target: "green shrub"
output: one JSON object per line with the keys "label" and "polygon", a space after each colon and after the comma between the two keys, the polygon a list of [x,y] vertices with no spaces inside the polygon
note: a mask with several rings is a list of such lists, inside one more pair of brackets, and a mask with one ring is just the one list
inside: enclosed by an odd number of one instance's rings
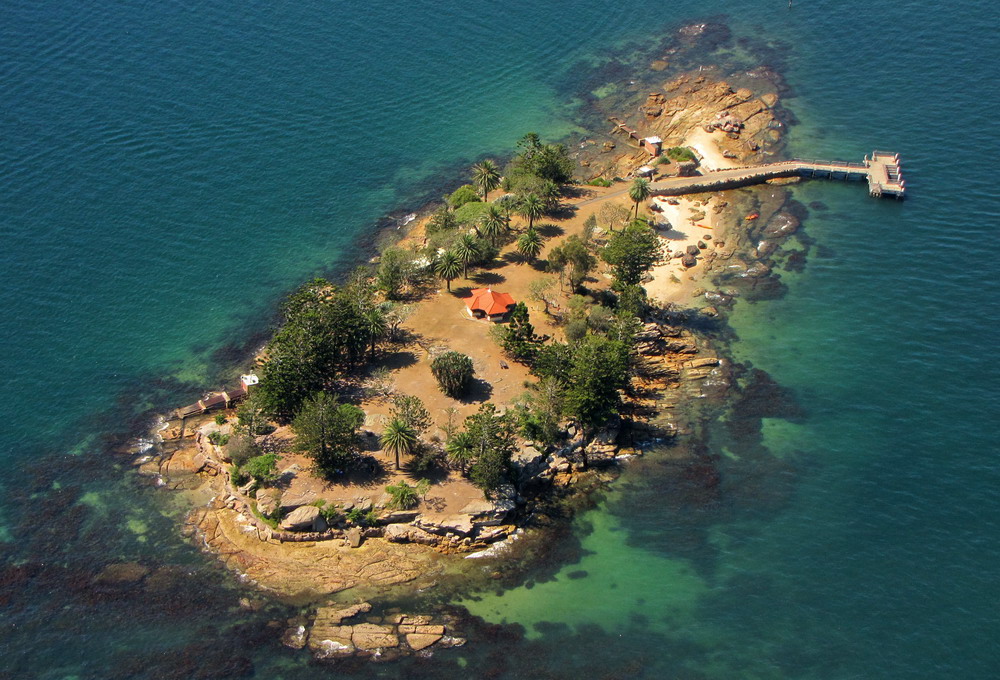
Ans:
{"label": "green shrub", "polygon": [[467,388],[472,378],[474,370],[471,358],[456,351],[448,351],[435,358],[431,366],[431,370],[441,389],[446,394],[454,398],[462,394]]}
{"label": "green shrub", "polygon": [[208,436],[209,442],[217,446],[222,447],[226,445],[230,439],[230,435],[217,431],[212,431]]}
{"label": "green shrub", "polygon": [[447,201],[452,207],[456,209],[460,208],[468,203],[477,202],[481,200],[475,187],[471,183],[460,187],[447,197]]}
{"label": "green shrub", "polygon": [[667,149],[665,153],[668,158],[674,161],[681,162],[694,161],[698,159],[690,148],[684,147],[674,147]]}
{"label": "green shrub", "polygon": [[215,423],[220,426],[224,425],[227,421],[226,415],[222,413],[215,414],[214,421]]}
{"label": "green shrub", "polygon": [[409,485],[403,480],[394,485],[390,485],[385,488],[386,492],[392,497],[387,507],[391,509],[409,509],[418,505],[420,499],[416,488]]}
{"label": "green shrub", "polygon": [[591,186],[600,187],[609,187],[614,183],[609,180],[602,177],[598,177],[589,181],[587,184]]}
{"label": "green shrub", "polygon": [[238,487],[244,486],[250,479],[248,475],[242,470],[240,466],[233,464],[230,469],[231,483],[232,481],[233,486]]}
{"label": "green shrub", "polygon": [[265,483],[274,479],[276,471],[276,464],[278,457],[276,454],[266,454],[257,456],[248,460],[242,469],[251,477],[259,483]]}
{"label": "green shrub", "polygon": [[478,221],[484,215],[489,211],[490,204],[476,201],[465,203],[454,211],[454,218],[459,225],[467,225]]}
{"label": "green shrub", "polygon": [[377,514],[372,510],[364,511],[356,507],[349,510],[346,514],[346,519],[348,522],[357,526],[371,526],[377,522]]}

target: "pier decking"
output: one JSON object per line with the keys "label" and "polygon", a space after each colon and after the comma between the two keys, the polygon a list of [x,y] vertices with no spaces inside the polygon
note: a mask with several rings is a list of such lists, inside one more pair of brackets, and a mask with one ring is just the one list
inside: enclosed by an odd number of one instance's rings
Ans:
{"label": "pier decking", "polygon": [[899,154],[881,151],[875,151],[870,158],[866,157],[863,163],[798,159],[754,166],[711,171],[699,176],[669,178],[649,183],[652,195],[670,196],[735,188],[764,182],[771,179],[786,177],[823,178],[847,180],[867,180],[870,195],[877,197],[894,197],[900,199],[905,196],[905,182],[902,177]]}

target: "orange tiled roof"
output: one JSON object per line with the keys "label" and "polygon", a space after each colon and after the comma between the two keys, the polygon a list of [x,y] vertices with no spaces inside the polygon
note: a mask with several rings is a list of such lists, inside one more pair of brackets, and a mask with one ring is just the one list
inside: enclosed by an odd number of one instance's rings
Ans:
{"label": "orange tiled roof", "polygon": [[471,310],[480,310],[491,316],[501,314],[507,312],[509,308],[516,304],[513,298],[509,294],[492,291],[489,287],[485,289],[472,289],[470,297],[465,300],[467,307]]}

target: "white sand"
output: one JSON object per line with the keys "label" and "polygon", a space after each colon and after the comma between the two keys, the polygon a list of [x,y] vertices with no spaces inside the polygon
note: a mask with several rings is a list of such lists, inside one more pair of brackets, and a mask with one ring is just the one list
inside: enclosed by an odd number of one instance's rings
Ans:
{"label": "white sand", "polygon": [[723,133],[718,131],[711,133],[706,132],[703,128],[698,127],[687,136],[684,145],[695,149],[702,157],[700,165],[703,170],[717,170],[738,167],[739,163],[732,159],[725,158],[720,151],[715,139]]}

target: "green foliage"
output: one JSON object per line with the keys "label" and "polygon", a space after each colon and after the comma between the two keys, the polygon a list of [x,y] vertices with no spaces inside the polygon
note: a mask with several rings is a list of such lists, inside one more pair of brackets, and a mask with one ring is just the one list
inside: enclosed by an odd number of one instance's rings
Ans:
{"label": "green foliage", "polygon": [[348,511],[345,516],[346,520],[350,523],[357,526],[371,526],[377,523],[377,514],[372,510],[365,511],[355,507]]}
{"label": "green foliage", "polygon": [[472,181],[482,196],[484,201],[488,201],[488,197],[489,193],[499,187],[501,179],[499,171],[494,161],[486,159],[472,167]]}
{"label": "green foliage", "polygon": [[456,242],[454,248],[454,253],[459,258],[463,265],[464,270],[463,274],[466,279],[468,276],[468,267],[478,261],[481,256],[481,248],[480,241],[470,234],[462,234]]}
{"label": "green foliage", "polygon": [[559,423],[562,413],[564,397],[564,388],[555,380],[551,378],[546,378],[533,385],[531,390],[526,394],[522,407],[519,411],[521,431],[525,438],[547,445],[553,444],[559,439],[560,433]]}
{"label": "green foliage", "polygon": [[593,270],[596,265],[596,260],[585,242],[578,236],[574,234],[567,238],[562,244],[551,249],[548,256],[551,267],[560,273],[560,282],[564,273],[568,268],[570,289],[575,290],[581,285],[589,272]]}
{"label": "green foliage", "polygon": [[243,486],[250,481],[250,477],[239,465],[233,464],[230,468],[230,478],[232,485],[238,488]]}
{"label": "green foliage", "polygon": [[463,270],[463,263],[457,254],[451,251],[446,251],[436,261],[434,267],[435,274],[444,279],[445,279],[447,288],[450,292],[450,285],[451,281],[459,276]]}
{"label": "green foliage", "polygon": [[534,359],[540,340],[534,333],[533,327],[530,322],[528,309],[524,303],[518,302],[511,311],[508,322],[505,326],[499,327],[499,344],[507,355],[517,361],[528,364]]}
{"label": "green foliage", "polygon": [[244,465],[248,460],[260,454],[260,449],[253,438],[236,432],[229,440],[226,446],[226,452],[229,458],[235,465],[240,466]]}
{"label": "green foliage", "polygon": [[225,446],[228,442],[230,438],[230,434],[225,434],[219,431],[212,431],[208,436],[208,441],[213,444],[217,446],[221,447]]}
{"label": "green foliage", "polygon": [[480,221],[489,211],[492,206],[486,203],[477,201],[467,203],[458,208],[454,212],[454,216],[458,226],[471,225]]}
{"label": "green foliage", "polygon": [[595,233],[598,227],[597,219],[596,215],[592,214],[584,221],[582,235],[582,241],[589,246],[593,241]]}
{"label": "green foliage", "polygon": [[381,447],[395,456],[395,468],[400,470],[400,456],[412,453],[419,443],[419,436],[413,427],[401,418],[397,417],[388,423],[380,439]]}
{"label": "green foliage", "polygon": [[214,420],[215,424],[220,426],[224,425],[227,421],[227,416],[223,413],[219,413],[215,415]]}
{"label": "green foliage", "polygon": [[431,369],[442,391],[449,396],[455,398],[461,395],[467,388],[472,380],[473,372],[473,365],[470,357],[455,351],[448,351],[435,358],[431,365]]}
{"label": "green foliage", "polygon": [[465,430],[468,435],[474,460],[469,472],[471,481],[489,495],[510,479],[510,463],[515,447],[515,433],[512,418],[507,415],[498,415],[493,404],[488,403],[482,405],[477,413],[468,417],[465,422]]}
{"label": "green foliage", "polygon": [[307,399],[299,413],[292,422],[292,428],[296,435],[296,447],[306,452],[313,461],[317,472],[327,478],[332,478],[346,470],[354,461],[358,452],[357,431],[364,421],[364,412],[357,406],[339,403],[335,396],[322,391]]}
{"label": "green foliage", "polygon": [[587,321],[584,319],[575,319],[568,322],[564,330],[567,341],[572,344],[577,342],[586,336],[588,328]]}
{"label": "green foliage", "polygon": [[480,198],[475,186],[468,184],[460,187],[447,197],[448,204],[453,208],[457,209],[470,202],[479,202]]}
{"label": "green foliage", "polygon": [[279,457],[275,454],[264,454],[251,458],[242,467],[243,471],[259,483],[266,483],[271,481],[275,478],[276,468],[276,464]]}
{"label": "green foliage", "polygon": [[425,233],[429,236],[442,232],[452,231],[457,228],[458,222],[455,213],[449,205],[444,205],[436,211],[428,221],[425,227]]}
{"label": "green foliage", "polygon": [[520,201],[517,207],[517,212],[529,220],[529,230],[533,227],[535,219],[544,214],[545,209],[545,205],[542,200],[536,193],[532,192],[524,196]]}
{"label": "green foliage", "polygon": [[543,240],[537,230],[531,227],[517,239],[516,246],[518,252],[522,257],[531,262],[538,256],[542,249],[543,245]]}
{"label": "green foliage", "polygon": [[597,177],[587,182],[588,185],[598,187],[609,187],[614,183],[607,179],[601,177]]}
{"label": "green foliage", "polygon": [[233,427],[235,433],[248,437],[254,437],[268,432],[271,428],[256,392],[253,392],[241,403],[236,412],[237,420]]}
{"label": "green foliage", "polygon": [[529,133],[518,142],[519,152],[511,162],[505,173],[508,181],[516,183],[522,176],[528,176],[550,181],[560,185],[568,183],[571,179],[574,168],[574,162],[569,158],[568,149],[562,144],[542,144],[537,134]]}
{"label": "green foliage", "polygon": [[641,221],[635,221],[623,230],[614,234],[609,240],[607,245],[602,251],[602,258],[612,267],[616,285],[619,287],[639,284],[644,274],[662,259],[662,243],[652,228]]}
{"label": "green foliage", "polygon": [[473,460],[472,438],[467,432],[456,432],[448,441],[446,445],[446,453],[450,462],[459,466],[462,474],[465,474],[467,465]]}
{"label": "green foliage", "polygon": [[334,504],[329,504],[323,499],[321,499],[312,504],[319,508],[321,515],[327,523],[328,526],[332,526],[338,523],[341,519],[341,513],[339,507]]}
{"label": "green foliage", "polygon": [[617,308],[619,312],[635,316],[642,319],[649,310],[649,304],[647,292],[641,285],[634,284],[632,285],[622,285],[618,291],[617,302]]}
{"label": "green foliage", "polygon": [[633,180],[628,192],[630,199],[635,203],[635,216],[638,217],[638,209],[640,204],[651,196],[650,184],[648,179],[642,177],[638,177]]}
{"label": "green foliage", "polygon": [[508,225],[502,210],[499,206],[490,205],[481,217],[477,228],[482,237],[488,239],[491,245],[496,246],[501,237],[507,232]]}
{"label": "green foliage", "polygon": [[685,162],[696,161],[697,157],[692,150],[686,147],[678,147],[680,146],[668,148],[664,153],[668,159],[678,162]]}
{"label": "green foliage", "polygon": [[431,417],[420,397],[400,394],[393,397],[390,418],[400,420],[412,428],[420,436],[429,428],[432,423]]}
{"label": "green foliage", "polygon": [[386,486],[385,491],[392,497],[387,507],[391,509],[399,509],[403,510],[415,507],[420,503],[420,496],[416,488],[401,480],[397,484]]}
{"label": "green foliage", "polygon": [[586,428],[595,428],[603,424],[621,409],[621,397],[619,391],[627,386],[629,374],[629,344],[598,335],[589,334],[574,345],[565,388],[565,411]]}
{"label": "green foliage", "polygon": [[356,366],[365,360],[370,341],[369,331],[363,313],[362,294],[350,288],[338,289],[322,279],[318,279],[303,286],[288,298],[284,307],[285,323],[266,347],[266,359],[260,371],[261,381],[256,390],[260,407],[270,416],[283,421],[291,419],[307,397],[328,387],[344,370]]}
{"label": "green foliage", "polygon": [[443,462],[441,450],[437,447],[423,442],[418,442],[411,455],[410,461],[407,466],[409,470],[419,473],[426,473],[441,466]]}
{"label": "green foliage", "polygon": [[387,299],[398,299],[404,287],[412,283],[416,274],[416,269],[411,254],[398,247],[392,247],[384,250],[380,256],[375,278],[375,284],[377,289],[385,293]]}

